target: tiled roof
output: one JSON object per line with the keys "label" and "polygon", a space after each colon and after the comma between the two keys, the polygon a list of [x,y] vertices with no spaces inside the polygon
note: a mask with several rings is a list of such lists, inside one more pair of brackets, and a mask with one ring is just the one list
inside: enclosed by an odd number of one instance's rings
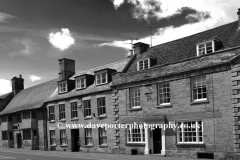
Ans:
{"label": "tiled roof", "polygon": [[11,113],[23,110],[33,109],[40,108],[49,97],[54,91],[56,89],[57,85],[57,79],[56,79],[28,88],[23,90],[18,93],[5,108],[3,111],[1,111],[0,115]]}
{"label": "tiled roof", "polygon": [[[52,94],[48,100],[48,101],[52,101],[56,100],[65,99],[71,97],[79,96],[92,93],[104,91],[112,89],[111,88],[112,82],[109,83],[104,85],[97,86],[94,84],[91,85],[85,89],[79,90],[74,89],[67,93],[58,95],[58,91],[57,87],[56,89],[53,94]],[[96,71],[107,68],[116,70],[117,72],[121,72],[127,63],[128,63],[129,59],[127,59],[113,63],[102,66],[92,69],[78,73],[72,76],[70,79],[74,79],[74,77],[86,74],[89,74],[94,75],[94,71]]]}
{"label": "tiled roof", "polygon": [[169,64],[174,63],[197,56],[196,51],[196,44],[211,39],[216,38],[221,40],[222,42],[222,47],[218,50],[240,46],[240,31],[238,28],[238,21],[236,21],[231,23],[215,28],[202,32],[186,37],[169,42],[165,43],[149,48],[148,51],[137,56],[135,60],[129,68],[127,72],[132,72],[136,71],[136,62],[140,59],[147,57],[152,56],[157,58],[157,65]]}

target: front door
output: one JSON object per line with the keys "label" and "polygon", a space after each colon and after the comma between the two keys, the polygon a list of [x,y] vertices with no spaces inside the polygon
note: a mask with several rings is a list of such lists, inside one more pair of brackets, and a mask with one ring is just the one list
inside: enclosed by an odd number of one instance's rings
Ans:
{"label": "front door", "polygon": [[17,135],[17,148],[22,148],[22,138],[20,133],[18,134]]}
{"label": "front door", "polygon": [[153,153],[158,154],[156,153],[161,153],[162,147],[162,143],[161,139],[162,135],[161,134],[161,129],[159,128],[155,128],[155,130],[153,130]]}
{"label": "front door", "polygon": [[71,135],[72,149],[71,148],[72,152],[76,152],[79,151],[79,146],[80,148],[79,143],[79,129],[71,129]]}

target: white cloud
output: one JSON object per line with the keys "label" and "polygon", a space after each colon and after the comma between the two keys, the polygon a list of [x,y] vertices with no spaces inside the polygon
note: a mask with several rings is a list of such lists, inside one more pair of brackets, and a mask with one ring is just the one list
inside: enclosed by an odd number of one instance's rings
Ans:
{"label": "white cloud", "polygon": [[0,95],[2,95],[8,93],[12,91],[11,82],[8,80],[4,79],[0,79]]}
{"label": "white cloud", "polygon": [[42,79],[43,78],[35,75],[30,75],[28,76],[29,78],[32,82],[37,81]]}
{"label": "white cloud", "polygon": [[0,12],[0,22],[7,23],[5,22],[9,22],[7,20],[12,18],[16,18],[17,17],[4,13]]}
{"label": "white cloud", "polygon": [[72,36],[69,30],[70,29],[64,28],[66,29],[62,28],[61,31],[55,33],[53,32],[49,33],[48,38],[49,42],[53,45],[53,47],[60,49],[62,51],[67,49],[71,46],[75,44],[75,40]]}
{"label": "white cloud", "polygon": [[[199,22],[186,24],[179,27],[168,26],[164,28],[160,28],[154,33],[153,38],[153,46],[156,45],[173,40],[194,34],[203,31],[225,24],[233,21],[238,19],[237,12],[237,8],[239,5],[239,0],[232,0],[228,1],[222,0],[216,0],[212,1],[206,0],[197,1],[189,0],[179,0],[176,4],[176,0],[126,0],[130,3],[134,4],[135,8],[133,13],[133,17],[139,19],[137,18],[141,18],[148,19],[148,11],[152,10],[149,6],[149,2],[153,1],[159,5],[160,9],[153,13],[160,19],[170,17],[174,15],[179,13],[179,10],[183,7],[188,7],[201,12],[195,15],[189,15],[185,18],[190,22],[194,19],[199,19]],[[124,45],[125,41],[113,41],[106,43],[101,44],[98,46],[111,46],[125,48],[129,49],[129,45]],[[150,41],[149,37],[142,37],[139,42],[149,43]],[[207,19],[203,19],[204,15],[198,15],[203,14],[209,12],[211,17]],[[120,6],[123,3],[117,3],[120,5],[115,5],[116,8]],[[136,12],[142,10],[145,12]]]}

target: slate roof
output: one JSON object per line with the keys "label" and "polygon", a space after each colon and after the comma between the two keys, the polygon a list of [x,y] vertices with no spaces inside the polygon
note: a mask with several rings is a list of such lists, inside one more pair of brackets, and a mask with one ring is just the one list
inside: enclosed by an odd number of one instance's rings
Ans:
{"label": "slate roof", "polygon": [[32,109],[36,109],[41,107],[44,103],[54,91],[56,89],[57,85],[57,79],[56,79],[28,88],[23,90],[18,93],[4,109],[0,113],[0,115],[7,114],[24,110]]}
{"label": "slate roof", "polygon": [[197,56],[196,49],[197,42],[198,43],[202,42],[215,38],[220,39],[222,42],[222,46],[219,50],[227,49],[228,48],[232,48],[240,45],[240,31],[238,28],[238,21],[237,21],[224,25],[202,32],[186,37],[165,43],[149,48],[148,51],[136,57],[135,61],[133,63],[126,72],[132,72],[136,71],[136,62],[140,59],[150,56],[156,57],[157,59],[157,65],[161,65],[174,63],[188,59]]}
{"label": "slate roof", "polygon": [[[94,84],[91,85],[85,89],[81,90],[78,90],[74,89],[67,93],[61,94],[59,96],[58,91],[57,87],[53,94],[49,97],[48,101],[52,101],[57,100],[64,99],[72,97],[74,97],[82,95],[94,93],[104,91],[111,90],[111,88],[112,82],[111,82],[104,85],[97,86]],[[92,69],[81,72],[74,75],[69,79],[75,79],[73,78],[81,75],[88,74],[94,75],[94,71],[102,70],[107,68],[116,70],[117,72],[121,72],[130,59],[127,59],[113,63],[102,66]]]}

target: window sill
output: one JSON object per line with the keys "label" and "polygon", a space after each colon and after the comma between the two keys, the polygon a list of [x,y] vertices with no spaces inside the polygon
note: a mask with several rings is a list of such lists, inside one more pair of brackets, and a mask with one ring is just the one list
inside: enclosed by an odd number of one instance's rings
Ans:
{"label": "window sill", "polygon": [[189,148],[206,148],[205,144],[203,143],[191,143],[193,144],[189,143],[181,143],[183,144],[179,143],[175,145],[178,147]]}
{"label": "window sill", "polygon": [[89,148],[91,147],[95,147],[94,146],[93,144],[88,144],[90,145],[86,145],[84,146]]}
{"label": "window sill", "polygon": [[75,117],[70,120],[72,121],[78,121],[80,119],[77,117]]}
{"label": "window sill", "polygon": [[49,123],[55,123],[55,120],[50,120]]}
{"label": "window sill", "polygon": [[208,99],[204,99],[202,100],[196,100],[190,103],[190,105],[201,104],[205,103],[209,103],[209,100]]}
{"label": "window sill", "polygon": [[168,107],[172,107],[171,103],[161,103],[163,104],[159,104],[159,105],[155,107],[158,108],[163,108]]}
{"label": "window sill", "polygon": [[140,106],[137,106],[133,107],[127,110],[131,111],[142,110],[142,107]]}
{"label": "window sill", "polygon": [[76,91],[82,90],[87,88],[88,87],[85,87],[81,88],[76,88]]}
{"label": "window sill", "polygon": [[145,146],[145,143],[127,143],[124,145],[129,146]]}
{"label": "window sill", "polygon": [[59,122],[65,122],[66,120],[67,119],[63,119],[59,120]]}
{"label": "window sill", "polygon": [[102,145],[97,146],[100,148],[107,148],[109,146],[106,144]]}
{"label": "window sill", "polygon": [[92,119],[92,116],[86,116],[88,117],[84,117],[84,120]]}
{"label": "window sill", "polygon": [[98,116],[98,118],[106,118],[108,116],[105,114]]}
{"label": "window sill", "polygon": [[108,82],[105,83],[97,84],[95,85],[97,86],[106,85]]}

